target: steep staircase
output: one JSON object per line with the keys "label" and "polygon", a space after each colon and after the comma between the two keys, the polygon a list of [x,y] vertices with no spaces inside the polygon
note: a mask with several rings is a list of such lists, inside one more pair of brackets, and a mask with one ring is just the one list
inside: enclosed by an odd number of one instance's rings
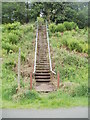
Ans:
{"label": "steep staircase", "polygon": [[49,92],[54,90],[55,88],[53,84],[52,85],[51,76],[50,66],[49,55],[48,50],[47,35],[46,26],[44,25],[40,26],[38,28],[37,46],[37,50],[36,59],[36,64],[35,79],[36,83],[35,87],[36,91]]}

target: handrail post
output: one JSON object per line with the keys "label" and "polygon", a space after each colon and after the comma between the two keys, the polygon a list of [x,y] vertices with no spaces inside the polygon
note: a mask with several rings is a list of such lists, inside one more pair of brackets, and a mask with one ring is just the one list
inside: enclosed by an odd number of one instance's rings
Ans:
{"label": "handrail post", "polygon": [[36,69],[36,62],[37,50],[37,45],[38,33],[38,22],[37,20],[37,25],[36,38],[36,43],[35,50],[35,54],[34,67],[34,72],[32,73],[35,73]]}

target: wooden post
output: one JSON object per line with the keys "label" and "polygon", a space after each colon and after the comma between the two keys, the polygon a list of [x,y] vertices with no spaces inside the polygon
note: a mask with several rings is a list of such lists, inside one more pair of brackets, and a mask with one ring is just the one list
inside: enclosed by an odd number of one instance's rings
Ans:
{"label": "wooden post", "polygon": [[59,71],[57,73],[57,88],[59,88],[59,82],[60,78]]}
{"label": "wooden post", "polygon": [[19,51],[18,62],[18,91],[20,88],[20,63],[21,53],[21,49],[19,47]]}
{"label": "wooden post", "polygon": [[32,71],[30,74],[30,90],[32,90]]}

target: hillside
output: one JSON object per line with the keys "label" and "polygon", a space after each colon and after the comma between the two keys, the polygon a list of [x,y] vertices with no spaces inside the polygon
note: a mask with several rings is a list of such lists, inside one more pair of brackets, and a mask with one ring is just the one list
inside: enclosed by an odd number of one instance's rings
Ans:
{"label": "hillside", "polygon": [[[18,22],[14,22],[16,23],[2,25],[2,53],[3,57],[2,62],[3,62],[2,69],[2,97],[3,103],[2,107],[5,108],[54,108],[61,107],[82,106],[87,106],[88,104],[88,53],[87,55],[88,50],[87,45],[88,33],[87,29],[81,29],[73,30],[75,29],[69,30],[64,30],[63,32],[57,31],[52,32],[50,28],[49,34],[50,38],[51,53],[53,69],[57,74],[58,70],[60,74],[60,88],[56,91],[52,93],[45,94],[41,93],[37,93],[34,89],[31,92],[30,87],[30,74],[33,70],[34,55],[35,49],[35,42],[36,32],[35,23],[31,23],[22,25]],[[21,89],[18,93],[17,91],[17,78],[18,58],[18,54],[19,46],[21,49]],[[53,80],[55,84],[56,86],[57,84],[57,75],[55,75]],[[33,83],[34,85],[34,81],[33,79]]]}

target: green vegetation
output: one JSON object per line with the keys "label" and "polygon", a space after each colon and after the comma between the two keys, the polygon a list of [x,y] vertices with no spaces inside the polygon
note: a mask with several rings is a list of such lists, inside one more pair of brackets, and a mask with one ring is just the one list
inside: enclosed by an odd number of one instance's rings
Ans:
{"label": "green vegetation", "polygon": [[88,26],[88,2],[21,2],[17,3],[15,2],[11,3],[13,2],[7,3],[9,2],[3,2],[2,5],[2,22],[5,23],[13,23],[14,21],[18,21],[23,24],[26,23],[33,21],[35,22],[37,19],[37,17],[40,17],[40,14],[42,11],[44,19],[47,19],[49,23],[53,22],[57,24],[62,24],[60,23],[66,22],[65,26],[69,25],[68,27],[70,30],[72,26],[71,24],[67,24],[67,20],[68,22],[72,22],[72,21],[76,23],[79,27],[79,28],[83,28]]}
{"label": "green vegetation", "polygon": [[[58,70],[60,74],[60,83],[66,84],[64,85],[67,86],[63,88],[65,92],[66,93],[71,96],[75,98],[77,97],[77,96],[81,98],[82,95],[85,99],[88,97],[88,54],[87,56],[88,48],[86,47],[88,44],[88,36],[87,31],[86,29],[80,30],[82,29],[78,29],[78,32],[74,30],[68,31],[63,32],[63,34],[60,32],[51,33],[51,30],[50,33],[50,42],[51,46],[53,49],[53,53],[52,60],[55,65],[55,68],[53,70],[57,72]],[[81,44],[82,46],[82,47],[80,46]],[[72,86],[71,88],[69,87]],[[62,87],[61,88],[62,90]]]}
{"label": "green vegetation", "polygon": [[[49,35],[50,33],[50,37],[53,33],[55,33],[54,35],[58,41],[59,42],[58,46],[63,46],[63,45],[67,47],[68,49],[72,51],[73,50],[74,50],[81,53],[83,52],[84,53],[88,53],[88,30],[86,29],[82,29],[84,30],[80,29],[74,30],[79,27],[77,26],[73,22],[71,23],[67,22],[67,24],[73,24],[72,27],[72,29],[69,29],[69,27],[65,28],[64,25],[65,24],[66,24],[66,22],[62,24],[54,25],[56,24],[50,24],[49,26],[50,30]],[[61,33],[62,32],[64,33]]]}
{"label": "green vegetation", "polygon": [[[20,25],[20,23],[16,22],[12,24],[7,24],[2,26],[3,33],[2,34],[3,39],[2,40],[2,51],[3,57],[2,74],[3,72],[2,77],[2,100],[7,102],[10,101],[12,102],[12,98],[15,93],[16,95],[17,81],[17,68],[18,60],[18,56],[19,46],[21,49],[21,66],[25,64],[27,58],[29,53],[32,53],[31,61],[33,61],[33,54],[34,50],[33,49],[32,42],[35,37],[35,35],[33,31],[35,31],[35,29],[33,25],[34,24]],[[21,86],[23,89],[24,85],[24,81],[23,83],[24,77],[23,79],[21,75]],[[15,37],[17,36],[17,43]],[[16,71],[13,69],[16,68]],[[3,101],[3,105],[5,104]]]}
{"label": "green vegetation", "polygon": [[79,27],[75,24],[77,23],[71,22],[64,22],[63,24],[59,24],[55,25],[56,24],[52,23],[49,25],[50,32],[54,33],[57,32],[63,32],[67,30],[71,30],[75,29],[75,30]]}
{"label": "green vegetation", "polygon": [[[56,30],[54,34],[53,31],[50,31],[50,42],[51,46],[53,49],[53,57],[52,61],[55,62],[55,69],[52,69],[57,72],[58,70],[60,73],[60,80],[61,78],[60,85],[60,89],[52,93],[45,94],[38,93],[33,90],[31,92],[29,89],[29,77],[27,83],[24,83],[24,79],[25,79],[22,75],[21,78],[21,90],[17,93],[16,94],[17,82],[17,72],[13,70],[17,65],[18,61],[18,50],[20,46],[21,48],[21,66],[23,66],[24,67],[28,54],[34,52],[33,47],[33,39],[35,39],[35,35],[33,31],[35,31],[34,25],[30,24],[20,25],[21,24],[16,22],[12,24],[7,24],[2,26],[3,28],[3,38],[2,42],[10,45],[10,46],[9,50],[2,46],[3,58],[2,73],[3,71],[2,78],[2,83],[3,81],[2,88],[2,92],[3,108],[55,108],[64,107],[83,106],[87,106],[88,104],[88,61],[87,57],[89,56],[83,56],[88,54],[82,52],[81,50],[79,53],[75,52],[76,50],[76,46],[74,46],[74,51],[71,50],[73,49],[68,50],[67,48],[67,44],[62,43],[67,39],[64,38],[67,38],[69,44],[69,39],[75,39],[76,42],[78,38],[80,43],[85,45],[87,42],[87,30],[85,29],[82,30],[78,29],[78,32],[74,30],[68,30],[70,31],[65,30],[62,35],[62,32],[57,32]],[[15,38],[14,40],[14,35],[17,36],[17,40],[18,42],[17,43]],[[16,46],[15,50],[10,48],[15,45]],[[17,24],[17,27],[14,28],[13,25],[14,25]],[[66,48],[63,48],[65,44]],[[12,33],[11,35],[8,33]],[[13,35],[13,37],[10,36]],[[7,34],[7,39],[6,37]],[[81,56],[79,55],[82,54]],[[26,88],[27,85],[27,90]]]}
{"label": "green vegetation", "polygon": [[[66,3],[60,2],[61,3],[55,2],[30,2],[32,3],[26,2],[18,2],[20,3],[13,2],[7,3],[9,2],[2,2],[2,26],[0,24],[0,29],[2,28],[2,63],[3,61],[2,68],[2,76],[0,73],[0,78],[2,78],[2,97],[3,103],[2,107],[5,108],[56,108],[63,107],[84,106],[88,106],[88,28],[88,3],[74,3],[70,2]],[[49,24],[49,33],[51,50],[51,54],[53,66],[53,71],[58,72],[59,70],[60,76],[60,89],[51,93],[46,94],[38,93],[34,90],[30,91],[30,72],[32,72],[33,68],[34,55],[35,43],[36,28],[35,21],[38,20],[40,26],[41,25],[45,24],[45,20],[47,20]],[[21,49],[21,74],[20,83],[21,87],[20,91],[17,91],[17,80],[18,58],[18,52],[20,47]],[[57,82],[57,76],[54,76],[54,81],[56,85]],[[40,18],[40,13],[43,13],[43,18]]]}
{"label": "green vegetation", "polygon": [[34,91],[28,91],[30,90],[27,91],[24,93],[23,94],[21,93],[18,94],[13,96],[13,101],[11,102],[12,101],[8,101],[4,100],[3,108],[38,108],[36,109],[42,108],[40,109],[47,108],[55,108],[66,107],[81,106],[87,106],[87,100],[88,100],[87,98],[82,96],[81,97],[75,96],[77,97],[72,97],[69,95],[65,93],[63,92],[65,91],[57,90],[59,91],[52,93],[47,94],[49,95],[45,95],[38,93],[37,93]]}

